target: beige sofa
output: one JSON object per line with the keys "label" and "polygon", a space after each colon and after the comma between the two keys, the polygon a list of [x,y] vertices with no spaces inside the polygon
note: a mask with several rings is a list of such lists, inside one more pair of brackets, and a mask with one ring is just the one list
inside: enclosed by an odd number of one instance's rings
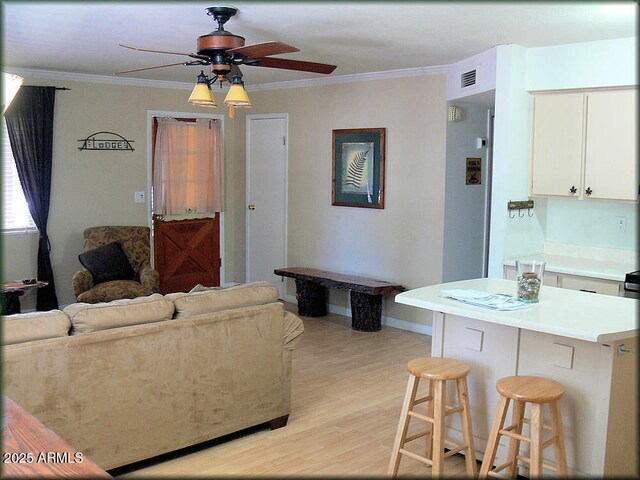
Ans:
{"label": "beige sofa", "polygon": [[60,310],[3,317],[3,392],[104,469],[110,469],[195,444],[252,426],[272,422],[272,428],[283,426],[290,411],[290,378],[292,349],[305,329],[297,315],[284,311],[276,288],[268,282],[257,282],[228,288],[152,296],[94,304],[77,303]]}

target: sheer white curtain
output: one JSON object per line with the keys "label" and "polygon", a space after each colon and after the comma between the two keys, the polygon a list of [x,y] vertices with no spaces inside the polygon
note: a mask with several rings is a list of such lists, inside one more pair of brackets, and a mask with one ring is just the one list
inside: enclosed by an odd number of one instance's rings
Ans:
{"label": "sheer white curtain", "polygon": [[192,123],[171,118],[157,118],[158,126],[156,136],[153,171],[154,201],[154,212],[160,214],[211,213],[223,211],[223,166],[222,143],[219,120],[199,119]]}

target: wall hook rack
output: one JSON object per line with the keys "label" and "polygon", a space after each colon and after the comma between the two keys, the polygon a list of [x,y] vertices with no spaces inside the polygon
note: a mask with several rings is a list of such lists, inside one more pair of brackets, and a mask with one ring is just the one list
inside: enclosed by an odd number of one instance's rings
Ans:
{"label": "wall hook rack", "polygon": [[533,217],[534,200],[527,200],[525,201],[509,201],[507,206],[509,218],[513,219],[517,216],[510,214],[514,210],[518,210],[518,217],[523,218],[526,216],[522,212],[523,209],[527,209],[529,217]]}

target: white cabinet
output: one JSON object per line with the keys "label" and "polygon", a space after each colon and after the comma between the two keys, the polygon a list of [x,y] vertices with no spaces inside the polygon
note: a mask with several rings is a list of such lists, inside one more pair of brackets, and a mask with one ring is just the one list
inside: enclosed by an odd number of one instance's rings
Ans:
{"label": "white cabinet", "polygon": [[584,182],[585,194],[593,198],[631,200],[636,200],[638,192],[637,129],[637,90],[590,92],[586,93],[587,111],[585,139],[585,165]]}
{"label": "white cabinet", "polygon": [[605,280],[597,278],[584,277],[571,275],[559,275],[558,286],[562,288],[600,294],[618,296],[623,294],[622,282],[619,282],[611,280]]}
{"label": "white cabinet", "polygon": [[[565,396],[560,400],[568,464],[582,473],[604,472],[605,476],[610,475],[635,472],[638,465],[638,449],[633,447],[638,425],[637,409],[629,404],[637,400],[637,394],[632,391],[636,388],[637,356],[617,351],[623,342],[623,350],[637,350],[637,338],[605,345],[521,329],[519,342],[518,375],[531,375],[551,378],[561,383],[565,389]],[[545,449],[545,461],[550,464],[555,462],[553,448]]]}
{"label": "white cabinet", "polygon": [[[565,394],[560,401],[568,463],[571,476],[592,475],[596,476],[623,475],[634,474],[638,466],[638,449],[634,448],[638,423],[637,400],[637,337],[614,342],[606,345],[468,318],[461,316],[436,312],[434,316],[434,329],[432,356],[454,358],[470,364],[469,387],[473,430],[477,459],[482,457],[498,400],[495,384],[498,379],[510,375],[531,375],[554,379],[564,386]],[[462,442],[461,425],[454,414],[446,421],[449,427],[447,435],[454,441]],[[496,466],[506,460],[508,438],[502,437],[496,459]],[[545,463],[554,463],[554,449],[550,448],[544,451]],[[527,455],[527,447],[523,443],[523,455]],[[530,419],[530,410],[525,413]]]}
{"label": "white cabinet", "polygon": [[[486,383],[493,385],[501,378],[513,374],[517,367],[517,347],[518,333],[517,329],[501,325],[497,325],[477,320],[447,315],[448,320],[444,325],[442,351],[436,353],[432,347],[432,355],[454,358],[470,365],[473,373],[468,379],[469,396],[475,400],[471,412],[474,419],[473,430],[476,445],[486,445],[491,427],[491,415],[478,414],[481,412],[490,412],[499,401],[499,394],[495,388],[485,389]],[[448,420],[448,424],[460,432],[462,428],[459,415],[452,415]],[[454,405],[454,395],[447,401]]]}
{"label": "white cabinet", "polygon": [[581,190],[582,156],[584,97],[583,93],[567,93],[557,94],[552,94],[533,95],[532,150],[530,177],[531,195],[578,196]]}
{"label": "white cabinet", "polygon": [[633,201],[638,200],[637,126],[637,89],[584,91],[537,93],[533,95],[531,159],[530,166],[530,196],[556,196]]}

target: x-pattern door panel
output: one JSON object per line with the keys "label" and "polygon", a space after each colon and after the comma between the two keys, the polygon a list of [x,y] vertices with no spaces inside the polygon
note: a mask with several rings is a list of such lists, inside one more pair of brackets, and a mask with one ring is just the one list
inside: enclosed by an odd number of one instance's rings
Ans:
{"label": "x-pattern door panel", "polygon": [[220,286],[220,275],[219,214],[214,219],[210,218],[192,220],[168,221],[156,220],[154,224],[155,234],[155,256],[156,268],[160,274],[160,285],[162,294],[174,292],[188,291],[196,285],[201,284],[207,286]]}

